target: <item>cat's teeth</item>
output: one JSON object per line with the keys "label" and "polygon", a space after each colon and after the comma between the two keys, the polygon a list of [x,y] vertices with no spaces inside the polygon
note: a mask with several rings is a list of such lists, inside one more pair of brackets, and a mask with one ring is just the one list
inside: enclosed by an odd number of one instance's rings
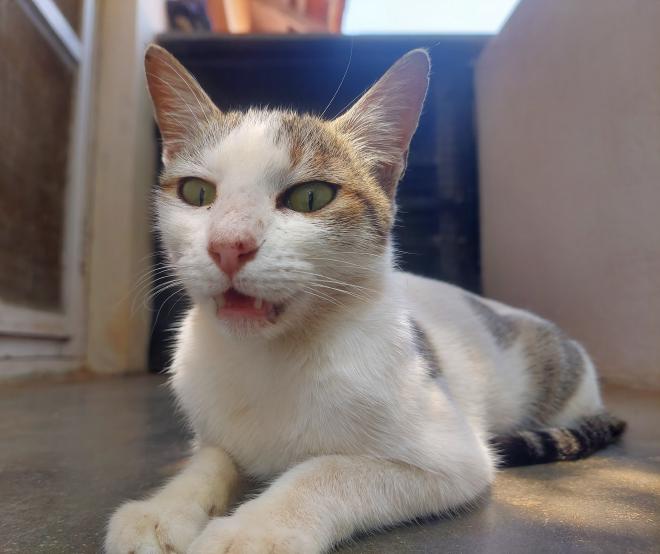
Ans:
{"label": "cat's teeth", "polygon": [[254,308],[259,310],[260,309],[262,308],[263,304],[263,299],[259,298],[255,298],[254,303]]}

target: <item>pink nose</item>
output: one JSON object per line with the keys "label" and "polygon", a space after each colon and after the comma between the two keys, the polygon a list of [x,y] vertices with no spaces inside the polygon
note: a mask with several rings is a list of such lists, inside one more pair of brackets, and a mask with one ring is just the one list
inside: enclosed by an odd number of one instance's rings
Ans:
{"label": "pink nose", "polygon": [[210,242],[208,248],[208,252],[218,267],[230,277],[239,271],[244,264],[254,258],[258,249],[256,241],[253,237],[246,237],[242,239],[230,241],[216,240]]}

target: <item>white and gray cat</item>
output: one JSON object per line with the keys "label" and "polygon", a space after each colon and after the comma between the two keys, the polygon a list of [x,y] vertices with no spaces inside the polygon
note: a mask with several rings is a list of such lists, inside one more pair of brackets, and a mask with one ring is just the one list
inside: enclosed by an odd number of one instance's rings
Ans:
{"label": "white and gray cat", "polygon": [[[405,55],[344,114],[331,121],[287,111],[262,110],[222,113],[191,76],[167,51],[152,45],[146,55],[147,78],[163,140],[164,170],[157,199],[158,227],[173,269],[195,305],[180,326],[170,382],[196,437],[193,455],[181,472],[149,499],[125,503],[110,520],[105,549],[112,554],[321,553],[353,534],[470,505],[489,489],[498,466],[578,459],[616,440],[625,424],[604,412],[593,364],[583,348],[551,324],[530,313],[472,295],[453,286],[396,271],[390,234],[395,214],[394,197],[428,86],[429,56],[420,49]],[[270,482],[265,490],[227,514],[242,475]]]}

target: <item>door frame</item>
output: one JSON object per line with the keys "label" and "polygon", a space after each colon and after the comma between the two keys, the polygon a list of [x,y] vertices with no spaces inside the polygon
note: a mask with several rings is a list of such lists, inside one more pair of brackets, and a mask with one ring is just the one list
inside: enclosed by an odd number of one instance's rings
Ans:
{"label": "door frame", "polygon": [[65,202],[62,262],[62,313],[55,313],[14,305],[0,299],[0,379],[30,373],[72,370],[81,366],[85,339],[85,231],[90,152],[90,139],[92,132],[93,65],[96,28],[96,0],[83,0],[82,5],[80,38],[74,31],[53,0],[17,0],[18,4],[62,59],[77,70],[67,182]]}

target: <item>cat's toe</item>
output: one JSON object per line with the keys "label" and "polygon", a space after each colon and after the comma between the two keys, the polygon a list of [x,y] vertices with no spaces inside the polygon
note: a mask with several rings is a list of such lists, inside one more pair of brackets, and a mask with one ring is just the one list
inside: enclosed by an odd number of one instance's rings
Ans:
{"label": "cat's toe", "polygon": [[120,507],[114,514],[110,520],[105,542],[106,554],[184,554],[192,542],[199,534],[208,520],[208,516],[199,506],[173,506],[148,500],[129,502]]}
{"label": "cat's toe", "polygon": [[210,522],[200,536],[194,541],[187,554],[318,554],[321,550],[312,537],[301,531],[277,526],[265,521],[246,521],[236,516],[217,518]]}

